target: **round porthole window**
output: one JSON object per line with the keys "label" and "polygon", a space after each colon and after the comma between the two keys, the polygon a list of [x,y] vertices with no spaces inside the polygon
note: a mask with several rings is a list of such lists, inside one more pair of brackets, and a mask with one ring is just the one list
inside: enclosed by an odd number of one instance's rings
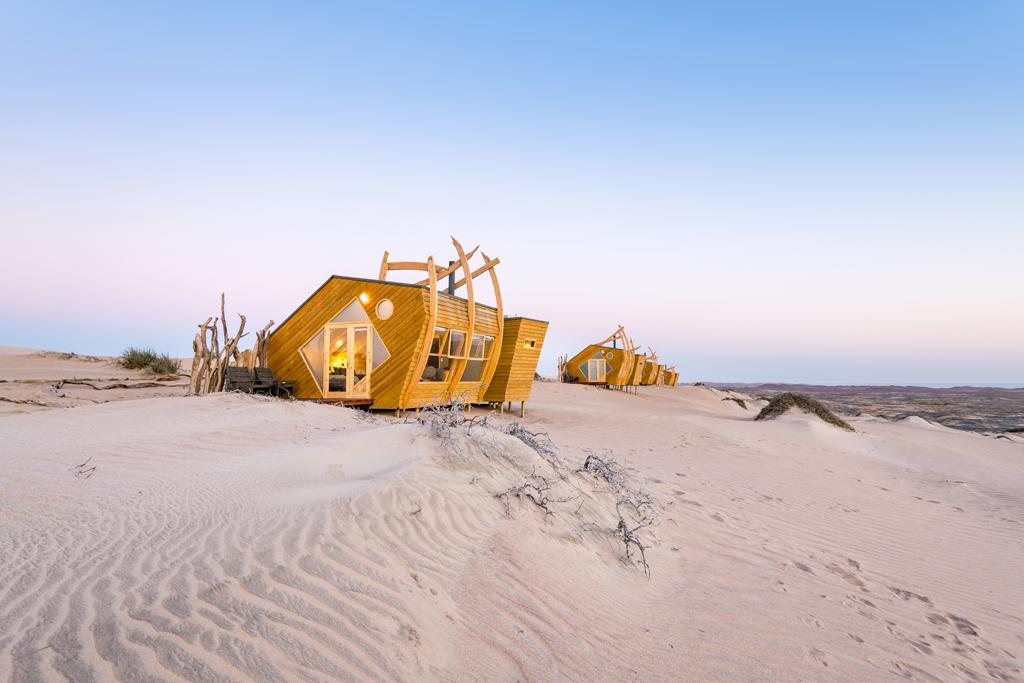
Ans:
{"label": "round porthole window", "polygon": [[609,360],[613,358],[613,353],[610,351],[609,351],[605,353],[606,357]]}
{"label": "round porthole window", "polygon": [[383,299],[376,305],[376,314],[379,319],[385,320],[391,317],[394,311],[393,303],[388,299]]}

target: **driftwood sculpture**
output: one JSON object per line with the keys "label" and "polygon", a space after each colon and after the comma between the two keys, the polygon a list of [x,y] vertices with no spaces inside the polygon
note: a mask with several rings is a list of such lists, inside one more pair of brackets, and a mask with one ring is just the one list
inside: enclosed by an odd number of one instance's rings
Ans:
{"label": "driftwood sculpture", "polygon": [[[191,372],[189,390],[191,396],[223,391],[225,368],[231,365],[243,364],[251,369],[255,363],[266,365],[266,341],[267,333],[274,323],[270,321],[263,329],[256,333],[256,345],[253,349],[242,352],[238,350],[239,343],[245,335],[246,316],[239,314],[240,321],[238,329],[234,336],[230,336],[226,319],[225,304],[225,294],[221,293],[221,317],[210,317],[204,322],[198,325],[199,331],[195,334],[193,342],[194,356]],[[222,325],[224,338],[222,347],[218,333],[218,321]]]}

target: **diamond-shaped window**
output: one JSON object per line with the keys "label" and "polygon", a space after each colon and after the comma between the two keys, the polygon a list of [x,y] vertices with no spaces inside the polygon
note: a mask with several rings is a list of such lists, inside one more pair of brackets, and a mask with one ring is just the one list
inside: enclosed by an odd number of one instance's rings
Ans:
{"label": "diamond-shaped window", "polygon": [[[300,349],[300,353],[317,384],[322,392],[324,382],[323,371],[325,355],[325,331],[321,330]],[[358,300],[354,300],[328,323],[369,323],[370,319],[365,310],[360,304]],[[372,332],[372,359],[371,372],[376,369],[383,363],[390,358],[390,353],[376,329],[368,325]]]}

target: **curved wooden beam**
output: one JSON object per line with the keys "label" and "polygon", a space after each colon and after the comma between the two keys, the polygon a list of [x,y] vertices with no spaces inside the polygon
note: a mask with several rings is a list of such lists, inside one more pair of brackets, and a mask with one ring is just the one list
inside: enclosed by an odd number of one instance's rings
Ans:
{"label": "curved wooden beam", "polygon": [[[400,262],[391,262],[387,264],[387,268],[389,271],[394,270],[404,270],[427,271],[430,269],[428,263],[407,261],[402,261]],[[433,269],[436,273],[438,267],[434,265]]]}
{"label": "curved wooden beam", "polygon": [[[462,267],[461,261],[456,261],[456,262],[447,267],[439,270],[436,277],[441,280]],[[466,255],[467,260],[472,259],[479,248],[479,245]],[[456,290],[462,286],[465,282],[465,278],[464,278],[455,284],[455,288]],[[415,283],[418,285],[426,285],[429,280],[425,279]],[[475,277],[481,273],[474,272],[473,277]]]}
{"label": "curved wooden beam", "polygon": [[438,299],[437,282],[432,255],[427,260],[427,271],[430,275],[429,282],[428,322],[420,354],[413,367],[412,375],[407,383],[399,404],[399,409],[405,409],[408,405],[409,398],[413,388],[418,384],[427,362],[437,320]]}
{"label": "curved wooden beam", "polygon": [[[471,278],[473,279],[492,269],[500,263],[500,259],[495,259],[492,261],[488,261],[482,266],[473,271]],[[464,277],[456,282],[454,286],[455,290],[457,290],[466,284],[467,279]]]}
{"label": "curved wooden beam", "polygon": [[491,356],[482,378],[482,386],[480,394],[482,396],[486,393],[493,378],[499,359],[503,342],[504,328],[503,303],[497,273],[494,267],[499,263],[499,259],[490,259],[486,253],[482,253],[486,265],[489,269],[492,285],[495,297],[497,316],[497,333],[495,339],[492,343]]}
{"label": "curved wooden beam", "polygon": [[602,346],[605,344],[610,342],[619,337],[620,333],[624,332],[624,329],[622,325],[619,325],[617,329],[614,333],[603,340],[593,345],[598,346]]}
{"label": "curved wooden beam", "polygon": [[[475,324],[475,306],[474,293],[467,255],[458,240],[452,237],[452,241],[458,253],[460,265],[467,279],[466,285],[467,289],[466,297],[468,310],[468,329],[466,335],[464,354],[468,358],[469,349],[472,343]],[[462,377],[467,362],[465,358],[458,361],[449,381],[449,395],[455,390]]]}
{"label": "curved wooden beam", "polygon": [[379,276],[378,279],[383,281],[386,280],[388,269],[388,265],[389,252],[385,249],[383,256],[379,272]]}
{"label": "curved wooden beam", "polygon": [[618,377],[618,384],[624,385],[629,383],[635,364],[635,348],[631,338],[627,335],[623,328],[622,333],[623,348],[625,355],[625,361],[620,369]]}

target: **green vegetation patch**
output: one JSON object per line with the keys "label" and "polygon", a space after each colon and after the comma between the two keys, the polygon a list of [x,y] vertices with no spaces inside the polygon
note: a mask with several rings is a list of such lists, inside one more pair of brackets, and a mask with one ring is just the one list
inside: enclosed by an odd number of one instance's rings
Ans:
{"label": "green vegetation patch", "polygon": [[746,401],[744,399],[736,397],[725,397],[720,400],[725,401],[733,401],[738,405],[745,410],[747,409]]}
{"label": "green vegetation patch", "polygon": [[167,354],[159,354],[151,349],[142,349],[130,347],[121,354],[119,361],[121,366],[130,369],[143,370],[162,375],[178,373],[180,369],[180,361],[171,357]]}
{"label": "green vegetation patch", "polygon": [[798,408],[806,413],[813,414],[828,423],[848,431],[855,431],[852,426],[837,416],[822,403],[804,394],[785,392],[772,397],[769,402],[754,419],[759,420],[773,419],[784,414],[793,407]]}

